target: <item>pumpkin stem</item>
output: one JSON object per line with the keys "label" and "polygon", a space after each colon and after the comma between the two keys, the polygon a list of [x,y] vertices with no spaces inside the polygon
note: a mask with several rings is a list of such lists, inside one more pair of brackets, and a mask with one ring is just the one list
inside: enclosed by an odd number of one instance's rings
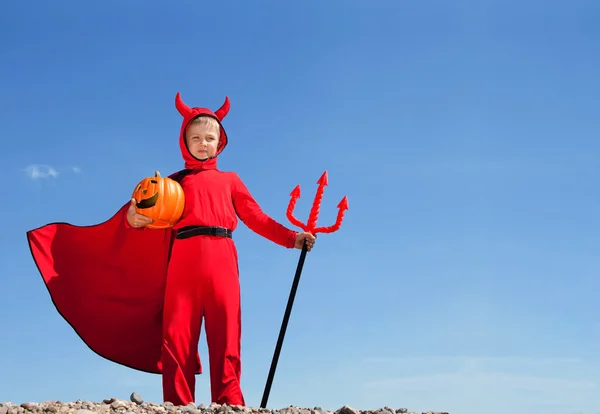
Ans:
{"label": "pumpkin stem", "polygon": [[155,171],[155,177],[160,177],[160,175],[159,171]]}

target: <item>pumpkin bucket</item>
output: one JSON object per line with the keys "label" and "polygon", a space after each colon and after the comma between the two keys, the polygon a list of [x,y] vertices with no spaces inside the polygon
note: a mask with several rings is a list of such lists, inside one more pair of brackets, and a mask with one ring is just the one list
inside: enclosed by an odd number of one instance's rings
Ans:
{"label": "pumpkin bucket", "polygon": [[185,202],[184,192],[180,184],[176,181],[168,177],[161,177],[157,170],[154,176],[145,178],[138,183],[132,195],[136,203],[136,212],[154,220],[147,228],[154,229],[163,229],[173,227],[179,220],[182,216]]}

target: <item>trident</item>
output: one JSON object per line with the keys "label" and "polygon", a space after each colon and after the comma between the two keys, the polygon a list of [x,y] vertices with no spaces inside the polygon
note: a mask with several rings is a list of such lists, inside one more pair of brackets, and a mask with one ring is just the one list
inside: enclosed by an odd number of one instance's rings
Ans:
{"label": "trident", "polygon": [[[306,225],[294,217],[293,212],[297,201],[300,197],[300,185],[297,185],[290,194],[291,198],[287,210],[286,215],[289,221],[296,226],[302,228],[305,232],[309,232],[315,235],[318,233],[332,233],[336,231],[340,228],[345,212],[348,208],[348,203],[346,195],[337,205],[338,213],[335,224],[327,227],[316,227],[322,198],[325,186],[328,186],[328,178],[326,170],[317,182],[318,187],[308,220]],[[302,249],[296,271],[280,331],[267,380],[260,407],[265,409],[267,403],[280,353],[297,289],[304,263],[307,251],[307,246],[305,242]]]}

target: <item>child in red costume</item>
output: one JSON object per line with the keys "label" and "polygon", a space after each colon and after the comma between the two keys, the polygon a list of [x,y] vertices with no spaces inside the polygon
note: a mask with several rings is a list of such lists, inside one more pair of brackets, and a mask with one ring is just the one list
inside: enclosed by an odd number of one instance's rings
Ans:
{"label": "child in red costume", "polygon": [[202,372],[197,346],[203,318],[208,343],[212,401],[221,404],[246,405],[240,386],[241,365],[240,361],[241,319],[237,253],[231,234],[236,227],[238,217],[252,230],[282,246],[301,249],[305,242],[311,250],[315,241],[313,234],[289,230],[265,214],[236,174],[217,170],[217,158],[229,141],[221,122],[229,110],[229,99],[215,113],[205,108],[188,108],[177,93],[176,106],[183,118],[179,141],[186,168],[170,176],[181,184],[185,194],[185,206],[182,218],[172,229],[158,230],[144,228],[151,220],[135,212],[133,199],[108,221],[94,226],[76,226],[66,223],[53,223],[28,232],[28,241],[35,261],[57,309],[87,345],[98,354],[110,360],[138,370],[163,374],[163,399],[180,406],[195,401],[195,375]]}

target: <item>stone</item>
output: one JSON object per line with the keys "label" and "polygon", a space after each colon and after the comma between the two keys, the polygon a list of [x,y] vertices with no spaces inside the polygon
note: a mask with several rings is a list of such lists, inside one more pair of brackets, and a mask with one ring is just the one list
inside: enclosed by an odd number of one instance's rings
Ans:
{"label": "stone", "polygon": [[144,401],[142,397],[136,392],[133,392],[130,396],[130,400],[136,404],[141,405]]}

